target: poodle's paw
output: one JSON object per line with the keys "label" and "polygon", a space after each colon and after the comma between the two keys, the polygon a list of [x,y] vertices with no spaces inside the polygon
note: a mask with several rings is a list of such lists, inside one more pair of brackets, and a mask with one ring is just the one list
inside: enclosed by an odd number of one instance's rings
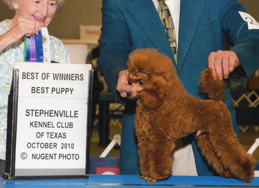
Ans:
{"label": "poodle's paw", "polygon": [[254,176],[254,172],[250,172],[249,174],[243,174],[241,178],[240,176],[239,178],[243,183],[250,183],[252,180]]}
{"label": "poodle's paw", "polygon": [[237,178],[241,180],[242,182],[247,183],[251,182],[254,176],[254,170],[255,160],[253,159],[249,159],[251,160],[247,160],[247,161],[242,163],[238,169],[238,170],[234,172]]}
{"label": "poodle's paw", "polygon": [[143,175],[139,178],[142,179],[143,179],[149,182],[157,182],[157,181],[166,179],[171,175],[167,176],[169,175],[156,177],[146,176]]}
{"label": "poodle's paw", "polygon": [[170,177],[171,174],[167,173],[163,173],[161,174],[153,173],[155,174],[150,174],[150,178],[151,178],[153,182],[168,179],[166,178]]}
{"label": "poodle's paw", "polygon": [[160,176],[158,179],[159,180],[164,180],[170,177],[170,173],[169,175]]}
{"label": "poodle's paw", "polygon": [[157,180],[148,176],[143,176],[143,175],[139,178],[142,179],[143,179],[149,182],[156,182]]}
{"label": "poodle's paw", "polygon": [[157,182],[158,180],[154,178],[150,177],[147,179],[146,180],[146,181],[151,182]]}
{"label": "poodle's paw", "polygon": [[241,172],[238,178],[243,182],[246,183],[250,183],[252,180],[254,176],[254,166],[250,166],[252,167],[249,167],[245,169],[244,170],[242,173]]}
{"label": "poodle's paw", "polygon": [[145,176],[143,175],[139,178],[142,179],[147,180],[148,178],[148,176]]}

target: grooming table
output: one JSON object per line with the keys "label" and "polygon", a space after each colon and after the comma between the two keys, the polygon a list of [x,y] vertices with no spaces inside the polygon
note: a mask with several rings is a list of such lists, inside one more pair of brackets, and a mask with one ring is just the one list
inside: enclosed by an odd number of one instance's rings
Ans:
{"label": "grooming table", "polygon": [[79,188],[84,187],[93,188],[104,188],[125,187],[129,188],[148,187],[160,188],[169,187],[177,187],[181,188],[188,187],[204,188],[209,187],[219,187],[223,188],[232,187],[240,187],[244,188],[253,187],[259,187],[259,177],[255,177],[251,183],[243,183],[239,180],[235,179],[228,179],[220,177],[212,176],[171,176],[169,179],[152,183],[144,180],[141,180],[139,175],[90,175],[90,179],[75,179],[53,180],[6,180],[0,179],[0,186],[1,188],[1,180],[3,185],[3,188],[52,188]]}

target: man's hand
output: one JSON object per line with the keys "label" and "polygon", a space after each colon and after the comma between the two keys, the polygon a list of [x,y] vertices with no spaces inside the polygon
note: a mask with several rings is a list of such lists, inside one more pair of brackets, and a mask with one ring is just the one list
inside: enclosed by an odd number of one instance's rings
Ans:
{"label": "man's hand", "polygon": [[119,93],[120,93],[121,97],[127,97],[127,92],[130,90],[131,86],[131,84],[130,86],[127,78],[128,74],[128,70],[124,70],[120,72],[119,72],[117,85],[116,88]]}
{"label": "man's hand", "polygon": [[213,71],[213,75],[214,79],[218,79],[221,80],[224,78],[228,78],[230,73],[238,66],[240,65],[239,59],[236,54],[235,52],[229,51],[224,51],[220,50],[216,52],[211,52],[208,59],[208,67],[210,67]]}

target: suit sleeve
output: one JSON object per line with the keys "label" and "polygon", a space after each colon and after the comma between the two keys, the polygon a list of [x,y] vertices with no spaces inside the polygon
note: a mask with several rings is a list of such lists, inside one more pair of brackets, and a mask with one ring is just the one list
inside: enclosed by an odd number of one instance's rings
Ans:
{"label": "suit sleeve", "polygon": [[[240,15],[248,13],[243,6],[236,0],[222,0],[221,3],[221,18],[224,32],[227,39],[232,44],[232,48],[230,50],[236,53],[245,72],[247,78],[250,78],[258,68],[259,64],[259,24],[257,27],[256,22],[252,23],[250,19],[246,19]],[[231,79],[234,81],[238,81],[237,79]],[[239,81],[242,82],[245,80],[240,79]],[[249,15],[251,18],[253,17]],[[254,24],[253,26],[250,24]]]}
{"label": "suit sleeve", "polygon": [[116,0],[103,0],[102,15],[102,27],[101,32],[102,32],[100,41],[101,47],[101,53],[98,59],[98,65],[108,85],[112,92],[116,95],[116,89],[118,74],[121,70],[127,69],[128,56],[132,49],[131,44],[129,32],[125,19],[123,15],[124,1]]}

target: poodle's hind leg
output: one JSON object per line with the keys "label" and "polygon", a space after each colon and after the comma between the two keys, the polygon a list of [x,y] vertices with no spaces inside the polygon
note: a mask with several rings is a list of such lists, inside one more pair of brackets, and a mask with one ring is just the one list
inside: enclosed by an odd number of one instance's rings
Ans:
{"label": "poodle's hind leg", "polygon": [[231,173],[237,178],[245,182],[251,182],[254,175],[254,169],[255,161],[251,155],[247,154],[242,145],[240,144],[232,127],[230,116],[227,118],[224,111],[223,110],[218,118],[217,124],[216,121],[208,127],[207,132],[208,136],[217,155],[220,159],[222,163],[225,167],[230,169]]}
{"label": "poodle's hind leg", "polygon": [[199,136],[196,136],[197,144],[199,147],[203,156],[204,156],[210,165],[216,170],[219,175],[228,178],[232,178],[233,176],[229,169],[223,166],[223,165],[220,160],[220,159],[215,152],[215,151],[206,133],[202,132]]}
{"label": "poodle's hind leg", "polygon": [[169,140],[164,137],[159,137],[163,139],[158,139],[154,138],[152,141],[152,147],[150,152],[149,153],[150,164],[149,165],[150,169],[149,173],[150,177],[147,181],[153,182],[164,179],[168,178],[171,174],[171,173],[173,162],[172,152],[175,147],[175,142]]}

